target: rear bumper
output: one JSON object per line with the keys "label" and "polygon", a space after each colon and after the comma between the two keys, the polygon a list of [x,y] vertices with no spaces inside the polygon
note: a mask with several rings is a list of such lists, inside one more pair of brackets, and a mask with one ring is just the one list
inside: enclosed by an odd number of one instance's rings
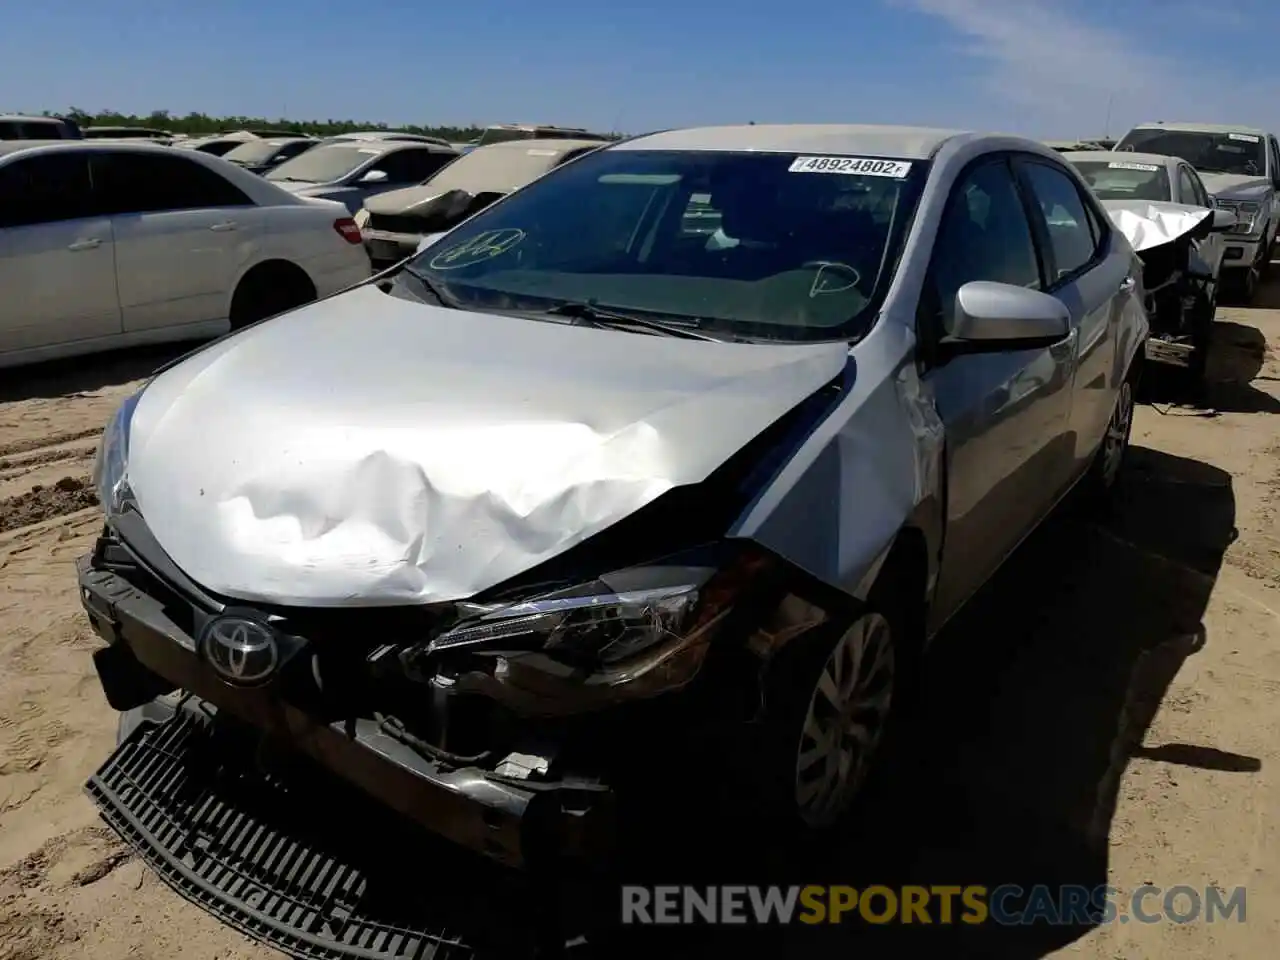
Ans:
{"label": "rear bumper", "polygon": [[479,768],[446,768],[387,734],[376,720],[357,718],[327,723],[281,697],[272,685],[253,688],[232,687],[222,682],[198,653],[193,629],[179,627],[172,597],[166,601],[146,593],[103,563],[98,551],[77,561],[81,600],[94,628],[109,646],[94,653],[94,660],[107,700],[122,711],[175,688],[195,695],[274,742],[282,742],[426,829],[511,867],[533,866],[545,859],[598,861],[607,857],[614,835],[613,793],[552,782],[523,786]]}

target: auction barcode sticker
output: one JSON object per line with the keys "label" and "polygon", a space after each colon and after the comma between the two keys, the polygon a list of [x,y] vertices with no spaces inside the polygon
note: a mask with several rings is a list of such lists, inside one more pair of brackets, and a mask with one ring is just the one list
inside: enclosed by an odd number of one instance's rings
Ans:
{"label": "auction barcode sticker", "polygon": [[1160,169],[1157,165],[1131,162],[1111,162],[1107,165],[1109,169],[1117,169],[1132,170],[1150,172],[1155,172]]}
{"label": "auction barcode sticker", "polygon": [[807,156],[796,158],[789,167],[789,172],[821,173],[875,176],[893,178],[904,178],[909,172],[912,165],[909,161],[833,156]]}
{"label": "auction barcode sticker", "polygon": [[1228,135],[1228,139],[1252,143],[1256,143],[1260,142],[1260,137],[1256,135],[1229,133]]}

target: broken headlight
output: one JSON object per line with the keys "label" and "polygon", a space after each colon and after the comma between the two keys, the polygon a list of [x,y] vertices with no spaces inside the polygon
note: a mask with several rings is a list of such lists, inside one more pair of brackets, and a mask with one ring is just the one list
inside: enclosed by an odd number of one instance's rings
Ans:
{"label": "broken headlight", "polygon": [[[697,608],[702,588],[713,571],[699,571],[693,576],[673,576],[665,583],[611,585],[603,581],[505,605],[463,607],[464,620],[428,643],[428,654],[468,648],[488,652],[541,651],[568,662],[589,662],[607,665],[623,661],[685,633]],[[642,570],[627,573],[648,573],[656,571]],[[680,574],[693,572],[682,568]]]}
{"label": "broken headlight", "polygon": [[464,651],[488,654],[543,653],[571,666],[607,668],[702,637],[710,626],[731,606],[760,562],[737,559],[729,564],[690,565],[678,563],[633,567],[605,575],[592,582],[501,603],[459,605],[460,620],[418,649],[427,655]]}
{"label": "broken headlight", "polygon": [[127,481],[127,471],[130,433],[133,415],[143,391],[138,391],[123,402],[110,419],[100,441],[93,471],[93,483],[104,514],[109,517],[118,514],[127,500],[131,497]]}

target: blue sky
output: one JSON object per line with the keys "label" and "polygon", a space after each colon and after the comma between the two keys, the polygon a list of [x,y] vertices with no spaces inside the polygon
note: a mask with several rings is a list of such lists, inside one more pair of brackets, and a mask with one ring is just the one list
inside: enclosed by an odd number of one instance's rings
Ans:
{"label": "blue sky", "polygon": [[8,0],[0,17],[0,111],[79,108],[235,114],[450,124],[535,121],[639,132],[660,127],[739,122],[891,122],[995,129],[1047,137],[1102,133],[1110,100],[1112,133],[1143,119],[1216,120],[1280,129],[1280,4],[1273,0],[855,0],[810,5],[722,0],[650,0],[635,4],[588,3],[584,0],[358,0],[352,4],[296,0],[216,0],[207,4],[146,0]]}

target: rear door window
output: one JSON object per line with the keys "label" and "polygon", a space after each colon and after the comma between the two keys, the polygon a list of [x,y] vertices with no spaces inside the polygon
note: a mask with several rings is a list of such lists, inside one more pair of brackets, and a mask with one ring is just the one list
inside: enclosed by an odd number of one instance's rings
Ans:
{"label": "rear door window", "polygon": [[1097,255],[1100,239],[1086,209],[1086,204],[1074,181],[1066,172],[1041,161],[1024,160],[1020,165],[1032,194],[1043,216],[1049,239],[1053,268],[1050,275],[1055,282],[1071,277],[1087,268]]}
{"label": "rear door window", "polygon": [[154,153],[122,152],[95,154],[92,164],[94,183],[106,212],[116,215],[179,210],[209,209],[252,205],[252,201],[232,183],[197,162],[179,156]]}
{"label": "rear door window", "polygon": [[98,215],[91,184],[88,157],[83,151],[42,154],[20,159],[0,168],[0,227],[15,227],[82,219]]}

